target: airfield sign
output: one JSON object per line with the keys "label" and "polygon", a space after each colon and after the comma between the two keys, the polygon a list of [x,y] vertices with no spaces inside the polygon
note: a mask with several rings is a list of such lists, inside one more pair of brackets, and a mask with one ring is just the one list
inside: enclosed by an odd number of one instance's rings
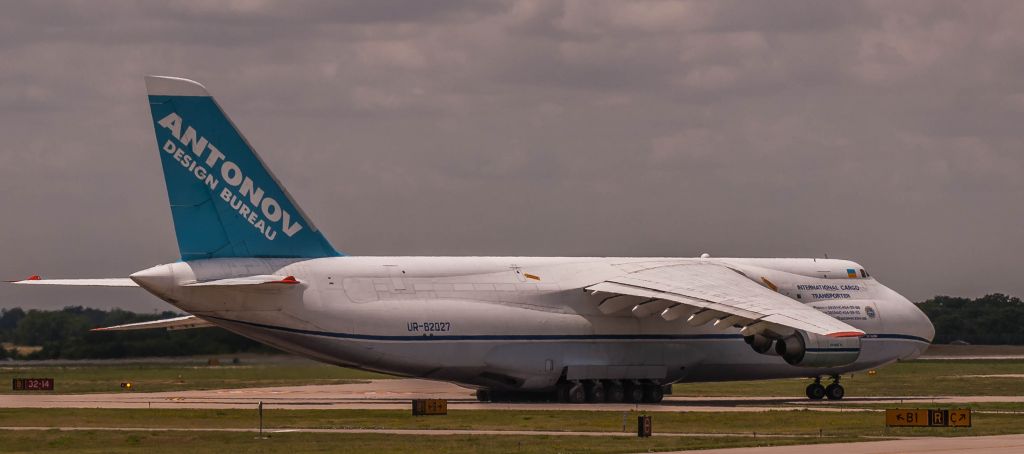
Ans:
{"label": "airfield sign", "polygon": [[54,388],[54,378],[14,378],[12,381],[12,391],[52,391]]}
{"label": "airfield sign", "polygon": [[971,427],[971,413],[970,409],[951,409],[948,413],[948,422],[950,427]]}
{"label": "airfield sign", "polygon": [[885,416],[886,426],[893,427],[971,427],[971,414],[970,409],[953,409],[949,410],[941,409],[887,409]]}
{"label": "airfield sign", "polygon": [[414,416],[433,415],[447,415],[447,399],[412,399],[412,413]]}

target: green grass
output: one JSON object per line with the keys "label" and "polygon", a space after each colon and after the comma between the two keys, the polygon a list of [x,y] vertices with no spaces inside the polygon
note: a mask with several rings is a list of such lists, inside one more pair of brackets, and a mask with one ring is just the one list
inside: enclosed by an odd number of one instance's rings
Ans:
{"label": "green grass", "polygon": [[[74,450],[84,452],[222,452],[229,449],[257,452],[423,452],[572,452],[611,453],[849,441],[890,437],[988,435],[1024,433],[1024,413],[974,413],[974,428],[885,428],[881,411],[854,411],[858,408],[880,409],[894,406],[843,401],[823,404],[832,407],[852,409],[844,412],[781,410],[758,412],[653,412],[655,433],[721,434],[713,437],[656,437],[642,441],[633,437],[576,436],[502,436],[285,433],[273,434],[270,440],[256,440],[253,433],[145,430],[160,428],[198,429],[203,428],[252,429],[258,424],[255,409],[0,409],[0,427],[121,427],[142,429],[124,432],[94,430],[61,432],[56,430],[0,431],[0,452],[38,452]],[[211,367],[199,360],[185,363],[60,366],[0,368],[0,386],[15,376],[56,377],[59,392],[118,392],[120,381],[133,381],[138,391],[153,391],[337,383],[385,376],[303,361],[255,362]],[[265,427],[272,429],[451,429],[622,432],[623,412],[576,410],[473,411],[452,409],[448,416],[412,417],[407,410],[294,410],[269,407],[264,412]],[[1024,374],[1024,360],[985,360],[951,361],[928,360],[896,364],[879,370],[875,377],[864,374],[844,378],[848,397],[954,395],[1024,395],[1024,380],[964,375]],[[685,384],[675,386],[674,394],[688,396],[801,396],[806,380],[774,380],[770,381]],[[1024,403],[990,403],[938,405],[922,400],[908,400],[902,407],[929,408],[970,407],[976,410],[1024,411]],[[627,431],[634,430],[637,412],[625,413]],[[729,436],[755,433],[774,439]]]}
{"label": "green grass", "polygon": [[[894,364],[880,368],[874,376],[863,373],[843,377],[842,381],[848,398],[888,396],[939,396],[988,395],[995,396],[1024,395],[1024,379],[1003,377],[963,377],[974,375],[1024,374],[1024,360],[919,360]],[[714,383],[682,383],[673,386],[673,395],[715,397],[738,396],[803,396],[808,379],[786,379],[782,380],[722,382]]]}
{"label": "green grass", "polygon": [[[885,429],[883,413],[859,411],[839,412],[820,412],[804,410],[777,410],[761,412],[652,412],[655,431],[661,433],[716,434],[817,435],[851,437],[855,436],[982,435],[1024,433],[1024,415],[1010,414],[974,414],[973,429],[949,429],[927,428]],[[563,411],[453,410],[446,416],[413,417],[409,411],[387,410],[307,410],[264,409],[264,427],[278,429],[448,429],[622,432],[623,412],[569,410]],[[257,426],[256,410],[177,409],[0,409],[0,427],[114,427],[137,428],[253,428]],[[634,431],[637,413],[629,411],[626,416],[626,431]]]}
{"label": "green grass", "polygon": [[975,411],[1000,412],[1019,412],[1024,414],[1024,402],[983,402],[961,403],[936,403],[926,400],[909,400],[899,404],[887,403],[867,403],[845,402],[837,404],[832,402],[828,405],[852,409],[875,409],[879,410],[889,408],[943,409],[962,408],[969,408]]}
{"label": "green grass", "polygon": [[329,434],[295,433],[272,434],[268,439],[257,439],[254,433],[135,431],[129,432],[94,431],[0,431],[0,449],[4,452],[64,452],[71,450],[82,453],[135,452],[155,453],[168,452],[211,453],[234,452],[276,452],[393,453],[406,454],[412,452],[451,453],[481,453],[510,452],[527,454],[538,453],[616,453],[759,446],[774,446],[823,442],[852,441],[843,439],[759,439],[728,437],[708,438],[655,437],[643,439],[628,437],[554,436],[433,435],[429,436],[397,436],[386,434]]}
{"label": "green grass", "polygon": [[394,378],[390,376],[295,359],[286,359],[278,361],[257,361],[215,366],[208,366],[205,360],[184,361],[180,363],[136,363],[107,365],[33,366],[0,367],[0,394],[11,394],[11,378],[55,378],[55,393],[80,393],[121,392],[120,383],[132,382],[134,392],[149,392],[301,385],[341,384],[381,378]]}

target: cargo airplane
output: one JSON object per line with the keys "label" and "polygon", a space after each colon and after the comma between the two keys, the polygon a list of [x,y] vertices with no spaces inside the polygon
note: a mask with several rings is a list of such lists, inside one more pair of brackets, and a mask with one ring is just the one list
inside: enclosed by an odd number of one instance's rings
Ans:
{"label": "cargo airplane", "polygon": [[719,258],[706,255],[692,258],[530,257],[383,257],[349,256],[337,251],[292,198],[202,84],[182,78],[149,76],[145,82],[181,260],[138,271],[127,278],[46,280],[35,276],[15,283],[36,285],[137,286],[189,314],[178,318],[102,328],[108,330],[157,328],[178,329],[218,326],[282,350],[327,363],[403,376],[453,382],[477,390],[478,399],[497,401],[537,397],[572,402],[660,402],[666,386],[673,383],[808,377],[806,393],[810,399],[842,399],[841,375],[917,357],[929,346],[935,332],[928,318],[909,300],[877,281],[860,264],[845,260],[805,258]]}

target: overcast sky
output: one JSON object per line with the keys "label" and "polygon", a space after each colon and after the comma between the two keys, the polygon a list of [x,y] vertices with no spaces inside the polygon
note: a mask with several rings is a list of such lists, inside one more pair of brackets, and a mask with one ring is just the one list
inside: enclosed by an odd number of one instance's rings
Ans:
{"label": "overcast sky", "polygon": [[[541,255],[821,257],[850,258],[866,266],[878,279],[916,301],[938,294],[973,296],[994,292],[1024,295],[1020,264],[1024,239],[1024,2],[823,2],[819,1],[679,2],[441,2],[376,0],[364,2],[3,2],[0,27],[0,277],[117,277],[178,258],[143,81],[146,73],[187,77],[205,84],[336,248],[351,255]],[[0,287],[0,307],[116,306],[141,311],[172,308],[139,289],[62,290]]]}

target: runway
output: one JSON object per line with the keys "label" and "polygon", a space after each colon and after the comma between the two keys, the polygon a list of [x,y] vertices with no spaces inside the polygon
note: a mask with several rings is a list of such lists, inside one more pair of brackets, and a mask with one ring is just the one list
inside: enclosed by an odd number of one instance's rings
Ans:
{"label": "runway", "polygon": [[[153,408],[210,409],[253,408],[261,400],[267,408],[288,409],[409,409],[411,399],[426,398],[447,399],[452,410],[552,410],[619,411],[637,410],[650,412],[709,411],[760,412],[781,409],[804,409],[822,411],[874,411],[878,410],[842,408],[829,401],[811,401],[799,396],[751,397],[693,397],[667,396],[661,404],[637,404],[489,403],[477,402],[472,391],[449,383],[413,379],[389,379],[350,384],[183,391],[144,393],[132,391],[98,394],[40,394],[0,395],[0,408]],[[847,398],[842,402],[864,404],[953,404],[973,402],[1024,402],[1024,396],[927,396],[929,397]]]}

